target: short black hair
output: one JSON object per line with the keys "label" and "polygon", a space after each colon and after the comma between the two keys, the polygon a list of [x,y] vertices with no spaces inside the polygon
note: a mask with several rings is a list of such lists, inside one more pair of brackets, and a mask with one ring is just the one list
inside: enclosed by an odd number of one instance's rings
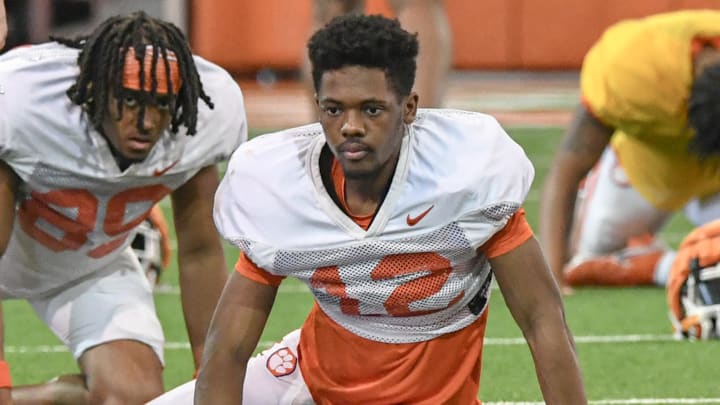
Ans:
{"label": "short black hair", "polygon": [[[131,47],[139,61],[146,56],[146,46],[153,46],[152,63],[153,68],[150,92],[138,100],[140,108],[137,127],[142,130],[145,110],[148,103],[158,103],[157,84],[155,67],[159,57],[164,61],[168,82],[170,73],[168,58],[170,52],[174,52],[178,65],[182,84],[177,94],[173,94],[172,85],[167,95],[170,99],[171,111],[171,132],[177,133],[180,125],[185,125],[188,135],[194,135],[196,131],[198,107],[198,99],[202,99],[209,107],[214,108],[211,99],[203,90],[201,81],[185,36],[178,27],[171,23],[150,17],[141,10],[130,14],[111,17],[104,21],[88,36],[73,39],[51,38],[65,45],[81,49],[77,61],[80,71],[76,80],[67,93],[73,103],[83,106],[93,127],[102,133],[102,124],[108,113],[109,98],[111,94],[115,97],[120,116],[122,116],[124,95],[126,91],[123,86],[123,72],[125,61],[125,55]],[[145,89],[143,65],[140,61],[140,86]]]}
{"label": "short black hair", "polygon": [[713,156],[720,156],[720,63],[715,63],[705,68],[693,83],[690,93],[688,111],[688,122],[696,133],[690,142],[690,150],[703,158]]}
{"label": "short black hair", "polygon": [[319,90],[320,82],[323,73],[330,70],[336,70],[346,66],[359,66],[382,69],[396,93],[402,97],[409,95],[415,79],[418,45],[417,34],[412,34],[403,29],[397,19],[391,19],[378,15],[347,14],[333,19],[310,38],[308,45],[309,58],[312,65],[312,74],[315,91]]}

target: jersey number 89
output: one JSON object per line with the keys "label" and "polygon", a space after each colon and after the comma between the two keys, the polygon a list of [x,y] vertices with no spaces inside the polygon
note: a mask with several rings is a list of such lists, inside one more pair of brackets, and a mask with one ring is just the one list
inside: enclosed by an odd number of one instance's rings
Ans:
{"label": "jersey number 89", "polygon": [[[25,232],[44,246],[55,252],[80,249],[88,241],[88,235],[94,231],[99,220],[103,223],[101,231],[113,239],[90,250],[87,255],[93,258],[103,257],[123,245],[130,231],[137,226],[148,216],[153,205],[171,191],[168,187],[161,185],[151,185],[122,191],[112,196],[107,202],[104,216],[98,217],[100,203],[98,198],[86,189],[61,189],[44,193],[32,192],[31,197],[20,204],[18,216],[21,227]],[[149,202],[147,210],[140,215],[125,222],[125,212],[129,204],[140,203]],[[42,221],[59,231],[58,236],[54,235],[41,227],[38,221]],[[72,218],[56,210],[53,206],[75,211],[76,215]]]}

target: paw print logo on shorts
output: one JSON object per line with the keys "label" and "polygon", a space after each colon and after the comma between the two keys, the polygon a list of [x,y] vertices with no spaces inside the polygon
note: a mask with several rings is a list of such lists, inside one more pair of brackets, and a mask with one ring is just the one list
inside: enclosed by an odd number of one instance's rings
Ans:
{"label": "paw print logo on shorts", "polygon": [[269,372],[276,377],[282,377],[290,374],[297,368],[297,357],[289,348],[284,347],[277,350],[269,356],[266,365]]}

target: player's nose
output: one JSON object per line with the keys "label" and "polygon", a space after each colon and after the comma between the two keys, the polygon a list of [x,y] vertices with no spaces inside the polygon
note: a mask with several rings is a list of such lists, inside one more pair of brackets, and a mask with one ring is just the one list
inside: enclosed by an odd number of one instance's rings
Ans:
{"label": "player's nose", "polygon": [[355,137],[364,135],[364,127],[362,119],[361,113],[353,110],[349,110],[345,115],[343,124],[341,127],[341,134],[345,137]]}
{"label": "player's nose", "polygon": [[155,134],[161,129],[163,118],[162,120],[162,115],[158,109],[151,107],[147,107],[145,110],[143,119],[142,124],[142,131],[146,134]]}

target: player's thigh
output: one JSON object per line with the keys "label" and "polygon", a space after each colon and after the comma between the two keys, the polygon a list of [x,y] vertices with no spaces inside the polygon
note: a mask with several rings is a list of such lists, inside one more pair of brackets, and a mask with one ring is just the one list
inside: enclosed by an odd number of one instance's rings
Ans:
{"label": "player's thigh", "polygon": [[305,383],[298,363],[297,348],[300,336],[300,331],[296,330],[285,336],[282,341],[274,345],[251,359],[248,365],[244,386],[243,403],[252,404],[305,405],[314,403]]}
{"label": "player's thigh", "polygon": [[576,255],[585,256],[603,255],[624,248],[629,238],[649,233],[654,235],[670,217],[671,213],[657,209],[646,200],[632,187],[614,151],[607,147],[599,162],[587,178],[583,189],[579,191],[575,218],[574,243]]}
{"label": "player's thigh", "polygon": [[48,296],[28,300],[36,312],[50,328],[69,348],[75,357],[79,358],[86,350],[104,343],[119,340],[130,340],[140,342],[151,349],[151,354],[162,364],[164,338],[161,326],[156,314],[151,288],[133,253],[128,249],[107,267],[92,276]]}
{"label": "player's thigh", "polygon": [[690,201],[684,208],[684,212],[688,220],[696,226],[700,226],[709,222],[720,219],[720,192],[704,198],[697,198]]}
{"label": "player's thigh", "polygon": [[162,365],[159,359],[151,347],[137,340],[116,340],[100,344],[85,351],[79,360],[79,365],[86,378],[86,383],[91,403],[104,403],[108,401],[115,401],[119,403],[140,404],[158,396],[163,392]]}

